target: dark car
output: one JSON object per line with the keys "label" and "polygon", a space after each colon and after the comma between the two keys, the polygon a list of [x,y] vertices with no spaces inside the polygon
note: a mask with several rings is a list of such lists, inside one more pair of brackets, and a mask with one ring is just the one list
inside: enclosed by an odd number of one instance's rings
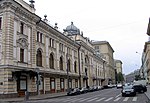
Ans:
{"label": "dark car", "polygon": [[80,89],[78,88],[73,88],[75,89],[71,89],[67,94],[68,95],[76,95],[80,94]]}
{"label": "dark car", "polygon": [[83,86],[80,90],[80,93],[84,94],[82,93],[87,93],[88,92],[88,88],[84,87]]}
{"label": "dark car", "polygon": [[147,91],[147,87],[143,85],[139,84],[140,85],[134,85],[135,91],[139,93],[143,93]]}
{"label": "dark car", "polygon": [[125,96],[136,96],[136,92],[134,88],[134,86],[130,85],[128,86],[123,86],[122,91],[121,90],[122,94],[123,98]]}

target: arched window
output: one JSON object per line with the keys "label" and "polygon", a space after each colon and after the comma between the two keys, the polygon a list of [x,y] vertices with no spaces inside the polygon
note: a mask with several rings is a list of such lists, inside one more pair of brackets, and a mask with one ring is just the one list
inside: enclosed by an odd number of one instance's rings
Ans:
{"label": "arched window", "polygon": [[42,53],[40,49],[37,50],[36,59],[36,65],[38,66],[42,66]]}
{"label": "arched window", "polygon": [[52,52],[50,55],[49,61],[49,65],[51,69],[54,69],[54,58]]}
{"label": "arched window", "polygon": [[70,60],[68,60],[67,64],[67,68],[70,73],[71,71]]}
{"label": "arched window", "polygon": [[76,74],[77,72],[77,65],[75,60],[74,65],[74,70]]}
{"label": "arched window", "polygon": [[60,70],[63,70],[63,59],[64,58],[60,57],[59,66],[60,66]]}

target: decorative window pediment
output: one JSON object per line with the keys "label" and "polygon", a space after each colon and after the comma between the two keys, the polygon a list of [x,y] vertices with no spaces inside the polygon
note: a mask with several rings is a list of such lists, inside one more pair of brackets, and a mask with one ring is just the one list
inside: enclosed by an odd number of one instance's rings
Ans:
{"label": "decorative window pediment", "polygon": [[21,38],[17,40],[17,46],[18,46],[23,49],[27,49],[28,48],[28,44],[27,39],[23,38]]}

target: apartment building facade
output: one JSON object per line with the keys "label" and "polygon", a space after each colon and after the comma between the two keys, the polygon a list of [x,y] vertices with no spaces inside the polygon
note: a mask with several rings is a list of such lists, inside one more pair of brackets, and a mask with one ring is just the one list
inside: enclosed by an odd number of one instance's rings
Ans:
{"label": "apartment building facade", "polygon": [[96,51],[96,52],[100,54],[100,58],[101,57],[105,58],[106,62],[105,76],[107,79],[106,80],[106,84],[114,84],[116,82],[115,79],[116,81],[115,76],[115,71],[114,58],[113,54],[114,52],[113,48],[111,46],[108,41],[93,41],[92,43]]}

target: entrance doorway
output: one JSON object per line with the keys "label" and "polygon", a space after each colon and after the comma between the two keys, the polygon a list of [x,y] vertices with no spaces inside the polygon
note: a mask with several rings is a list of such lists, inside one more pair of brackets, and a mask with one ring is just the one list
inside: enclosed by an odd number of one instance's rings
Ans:
{"label": "entrance doorway", "polygon": [[28,76],[22,75],[18,78],[17,83],[17,91],[19,95],[20,96],[24,96],[25,95],[25,91],[27,91],[27,77]]}

